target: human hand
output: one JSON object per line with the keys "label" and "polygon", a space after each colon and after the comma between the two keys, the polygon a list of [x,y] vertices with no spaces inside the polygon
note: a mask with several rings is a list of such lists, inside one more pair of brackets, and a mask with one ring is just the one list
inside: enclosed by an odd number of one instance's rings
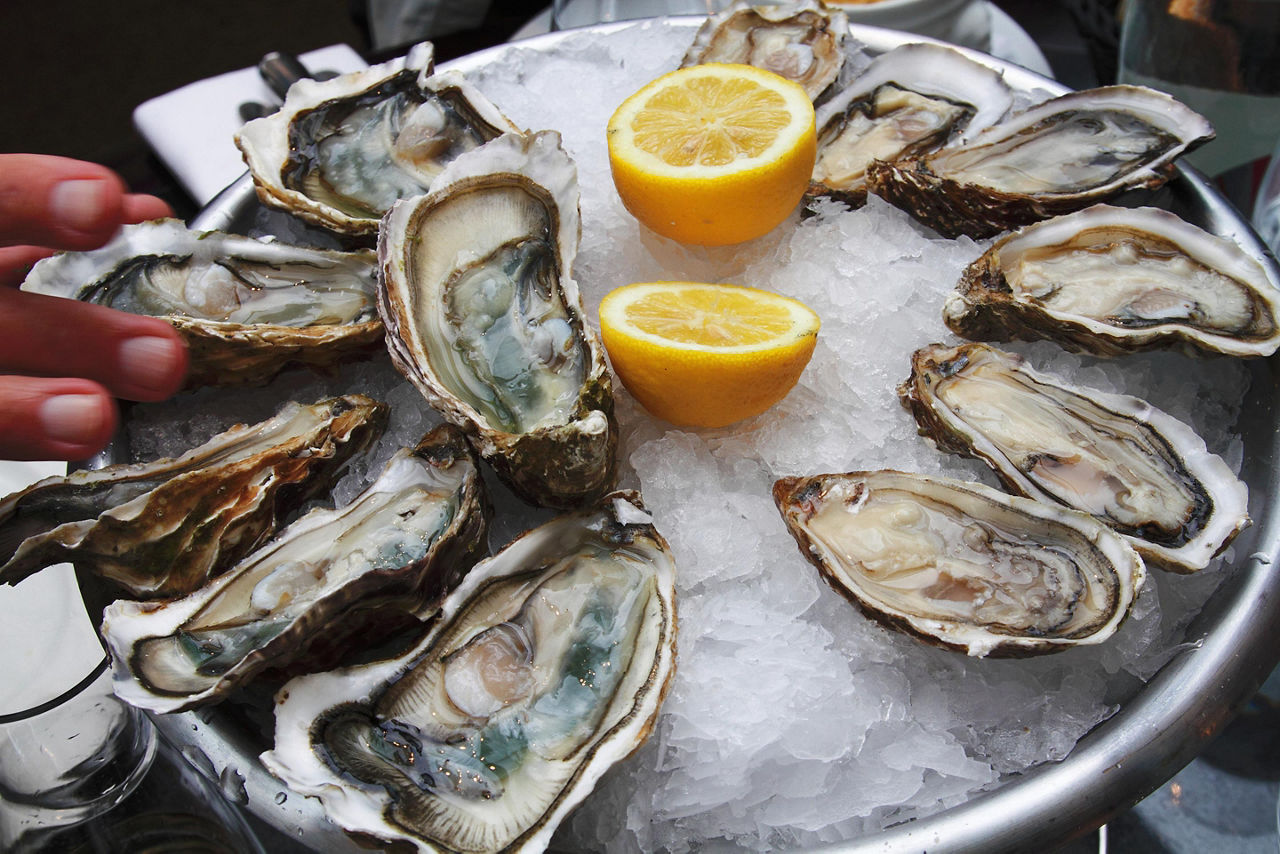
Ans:
{"label": "human hand", "polygon": [[22,292],[18,289],[31,264],[59,249],[88,250],[102,245],[114,235],[120,224],[173,215],[168,205],[157,197],[127,193],[122,181],[106,167],[60,157],[22,154],[0,154],[0,459],[83,459],[99,451],[112,437],[118,418],[113,397],[147,402],[164,399],[179,389],[186,371],[187,351],[174,330],[164,321],[61,298]]}

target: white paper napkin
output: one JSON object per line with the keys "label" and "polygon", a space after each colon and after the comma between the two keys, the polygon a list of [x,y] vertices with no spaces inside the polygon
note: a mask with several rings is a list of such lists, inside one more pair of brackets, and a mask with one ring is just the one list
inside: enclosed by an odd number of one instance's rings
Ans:
{"label": "white paper napkin", "polygon": [[[233,135],[242,126],[239,110],[241,102],[253,101],[275,107],[281,102],[262,80],[256,66],[204,79],[144,102],[133,111],[134,124],[152,148],[199,205],[203,205],[246,171],[243,161],[233,142]],[[312,73],[324,71],[348,72],[367,67],[360,55],[348,45],[339,44],[303,54],[299,58]]]}

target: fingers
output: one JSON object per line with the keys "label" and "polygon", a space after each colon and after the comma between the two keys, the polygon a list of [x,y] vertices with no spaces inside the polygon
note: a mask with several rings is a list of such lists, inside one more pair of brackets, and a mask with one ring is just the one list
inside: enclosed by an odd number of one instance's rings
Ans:
{"label": "fingers", "polygon": [[116,397],[141,401],[154,401],[166,398],[179,390],[187,368],[186,350],[173,328],[163,321],[66,299],[0,288],[0,364],[5,371],[39,377],[80,377],[95,381]]}
{"label": "fingers", "polygon": [[83,460],[101,450],[113,435],[118,419],[115,405],[107,391],[95,382],[81,379],[48,379],[0,376],[0,458],[19,460]]}
{"label": "fingers", "polygon": [[108,240],[122,222],[131,222],[172,214],[167,205],[154,197],[127,194],[122,181],[110,170],[100,165],[54,156],[22,154],[0,154],[0,245],[28,244],[78,250],[96,248]]}

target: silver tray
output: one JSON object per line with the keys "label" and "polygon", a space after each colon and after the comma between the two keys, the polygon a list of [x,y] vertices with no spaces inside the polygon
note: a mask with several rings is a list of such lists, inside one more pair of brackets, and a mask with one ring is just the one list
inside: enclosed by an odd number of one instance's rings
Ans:
{"label": "silver tray", "polygon": [[[818,849],[831,852],[1015,852],[1033,845],[1048,847],[1092,831],[1152,792],[1194,758],[1256,691],[1280,658],[1272,627],[1280,623],[1280,578],[1272,565],[1280,561],[1280,519],[1272,500],[1280,487],[1280,430],[1275,409],[1279,390],[1275,358],[1250,363],[1251,385],[1237,425],[1245,449],[1242,476],[1249,486],[1253,526],[1237,542],[1234,554],[1243,555],[1187,630],[1183,646],[1137,695],[1082,739],[1064,761],[1042,765],[956,807],[864,837]],[[269,745],[271,710],[262,701],[255,707],[226,704],[211,709],[153,718],[163,734],[224,784],[224,789],[258,818],[305,847],[328,852],[366,852],[325,818],[318,802],[290,793],[258,763],[257,755]],[[1230,238],[1261,259],[1266,250],[1237,212],[1194,170],[1181,166],[1177,177],[1156,194],[1143,194],[1140,202],[1164,207],[1213,232]],[[252,222],[257,203],[247,174],[214,199],[191,223],[194,228],[244,231]],[[968,56],[1003,71],[1013,88],[1060,94],[1067,88],[1035,73],[966,49]],[[853,35],[877,52],[924,38],[875,27],[852,26]],[[440,69],[474,70],[513,47],[503,45],[442,64]],[[520,41],[519,48],[553,52],[569,33],[552,33]],[[675,19],[674,23],[694,29],[702,18]],[[608,33],[630,24],[608,24],[594,29]]]}

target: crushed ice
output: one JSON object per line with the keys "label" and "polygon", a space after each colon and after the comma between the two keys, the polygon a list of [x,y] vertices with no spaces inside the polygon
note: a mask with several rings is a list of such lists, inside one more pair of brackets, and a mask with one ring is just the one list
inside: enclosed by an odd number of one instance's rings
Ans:
{"label": "crushed ice", "polygon": [[[824,321],[816,352],[799,385],[780,405],[756,419],[722,430],[682,431],[651,418],[618,386],[625,486],[638,487],[679,565],[679,667],[654,735],[635,756],[611,771],[560,832],[555,848],[620,851],[707,849],[721,839],[751,850],[802,847],[868,833],[898,821],[939,811],[1038,763],[1060,759],[1176,652],[1186,624],[1223,575],[1220,564],[1190,578],[1154,572],[1130,619],[1108,644],[1027,661],[972,660],[881,629],[822,584],[787,533],[769,494],[778,476],[888,467],[994,481],[982,465],[932,451],[894,395],[915,347],[954,339],[940,320],[941,299],[984,246],[970,239],[941,239],[873,196],[859,212],[826,202],[746,246],[712,249],[685,247],[646,232],[621,208],[609,176],[603,129],[616,103],[645,82],[677,66],[691,32],[645,22],[609,34],[577,33],[555,55],[517,46],[469,77],[520,126],[558,129],[580,172],[584,235],[574,272],[590,317],[611,288],[643,280],[727,281],[773,290],[805,301]],[[1238,470],[1242,453],[1239,439],[1222,428],[1233,423],[1249,377],[1236,362],[1155,353],[1107,362],[1071,355],[1050,344],[1015,346],[1038,369],[1106,390],[1136,393],[1193,426]],[[293,372],[264,389],[236,395],[248,418],[269,417],[283,396],[302,400],[355,389],[391,402],[394,420],[388,440],[342,480],[335,500],[345,503],[397,445],[412,442],[439,420],[382,359],[327,379]],[[231,422],[215,390],[135,411],[133,440],[140,458],[164,449],[163,428],[198,411],[185,436],[198,441]],[[498,506],[495,548],[541,519],[488,477]]]}

